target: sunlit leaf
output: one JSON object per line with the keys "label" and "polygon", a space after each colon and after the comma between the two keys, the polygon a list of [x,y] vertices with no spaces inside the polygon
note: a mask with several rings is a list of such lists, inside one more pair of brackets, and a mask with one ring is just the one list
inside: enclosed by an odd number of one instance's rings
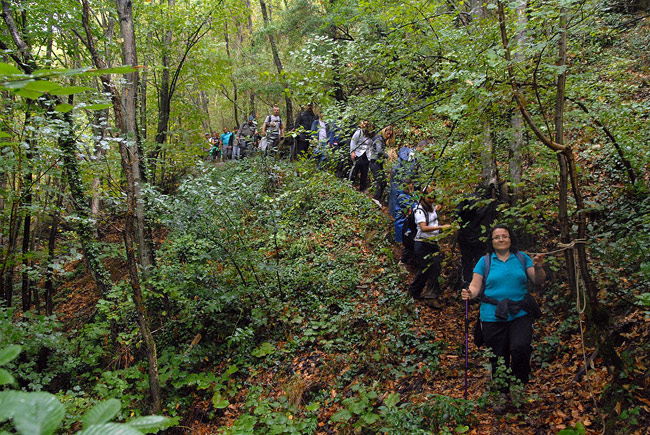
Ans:
{"label": "sunlit leaf", "polygon": [[106,423],[99,425],[93,425],[77,433],[76,435],[140,435],[143,433],[138,430],[126,424],[112,423]]}
{"label": "sunlit leaf", "polygon": [[[18,356],[22,349],[21,345],[10,345],[0,350],[0,365],[4,365],[13,360]],[[7,133],[0,132],[0,137],[9,137]]]}
{"label": "sunlit leaf", "polygon": [[150,416],[144,416],[138,417],[132,420],[128,421],[128,425],[142,432],[147,433],[155,431],[164,428],[169,425],[173,421],[169,417],[152,415]]}
{"label": "sunlit leaf", "polygon": [[50,92],[48,92],[52,95],[68,95],[75,94],[90,90],[94,90],[93,89],[92,87],[84,86],[72,86],[68,87],[61,87],[57,89],[55,89]]}
{"label": "sunlit leaf", "polygon": [[0,385],[4,385],[13,384],[15,381],[14,377],[7,371],[4,369],[0,368]]}
{"label": "sunlit leaf", "polygon": [[58,104],[54,109],[55,111],[63,113],[66,113],[70,111],[74,108],[74,106],[66,103],[60,103],[62,104]]}
{"label": "sunlit leaf", "polygon": [[22,74],[22,73],[19,69],[12,65],[6,63],[0,62],[0,75],[6,76],[11,75],[15,75]]}
{"label": "sunlit leaf", "polygon": [[31,90],[23,88],[19,89],[16,93],[16,95],[26,98],[32,99],[36,99],[42,96],[43,92]]}
{"label": "sunlit leaf", "polygon": [[25,86],[24,89],[40,92],[49,92],[53,90],[62,87],[58,84],[45,80],[35,80],[37,81],[32,81]]}
{"label": "sunlit leaf", "polygon": [[15,412],[13,417],[14,425],[18,432],[25,435],[48,435],[53,433],[58,427],[65,415],[65,408],[54,395],[44,392],[34,392],[27,395],[25,406],[19,412]]}
{"label": "sunlit leaf", "polygon": [[219,390],[213,395],[212,401],[213,405],[216,409],[223,409],[227,407],[230,403],[222,394]]}
{"label": "sunlit leaf", "polygon": [[90,110],[101,110],[106,109],[112,107],[112,104],[108,103],[96,103],[98,104],[93,104],[85,106],[84,108]]}
{"label": "sunlit leaf", "polygon": [[84,429],[92,425],[102,424],[108,422],[115,417],[121,408],[121,402],[117,399],[109,399],[94,406],[83,416],[82,420]]}

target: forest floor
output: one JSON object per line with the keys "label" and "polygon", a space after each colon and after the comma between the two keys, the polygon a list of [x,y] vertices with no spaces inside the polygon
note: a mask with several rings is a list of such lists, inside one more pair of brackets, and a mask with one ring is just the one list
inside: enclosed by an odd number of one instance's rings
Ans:
{"label": "forest floor", "polygon": [[[490,379],[483,351],[473,344],[470,324],[469,345],[468,400],[487,404],[476,407],[464,433],[475,434],[547,434],[574,427],[580,421],[591,434],[601,433],[603,421],[595,404],[608,381],[607,371],[597,356],[591,362],[586,376],[576,377],[584,366],[582,341],[577,323],[567,333],[566,322],[576,306],[546,309],[544,318],[535,325],[532,377],[518,406],[511,403],[503,413],[495,413],[488,395]],[[432,393],[462,400],[465,390],[465,338],[464,325],[465,307],[458,297],[458,291],[444,288],[441,309],[432,308],[420,300],[415,303],[419,315],[413,326],[418,335],[426,335],[433,331],[436,338],[444,342],[437,367],[428,367],[421,361],[413,374],[383,383],[382,391],[399,393],[406,400],[416,403],[424,402]],[[284,395],[297,405],[307,404],[306,398],[325,391],[333,397],[351,392],[334,390],[335,380],[347,369],[337,364],[337,355],[316,347],[297,354],[291,362],[290,375],[273,367],[254,371],[246,381],[249,385],[263,385],[275,397]],[[245,388],[230,400],[227,409],[215,410],[209,400],[197,398],[182,420],[182,430],[175,429],[172,433],[216,434],[232,424],[248,406]],[[61,301],[57,310],[64,324],[77,325],[92,317],[97,297],[89,276],[83,275],[65,285],[68,297]],[[641,312],[619,319],[618,324],[629,325],[623,337],[650,337],[649,325]],[[330,420],[339,408],[322,406],[319,411],[317,434],[340,434]],[[361,304],[374,304],[382,295],[369,278],[361,283],[367,286],[367,299],[357,301]],[[111,260],[107,263],[114,281],[123,279],[123,266],[120,261]],[[647,416],[650,412],[650,399],[637,394],[638,404]],[[635,361],[640,374],[647,372],[646,361]],[[404,285],[412,279],[412,271],[402,273]],[[117,234],[108,234],[105,241],[120,242]],[[473,325],[477,307],[473,307],[469,316]],[[593,349],[588,347],[583,351],[589,359]],[[454,249],[450,244],[442,249]],[[535,353],[545,354],[536,359]],[[618,407],[619,414],[625,410]],[[626,342],[619,349],[624,350]]]}

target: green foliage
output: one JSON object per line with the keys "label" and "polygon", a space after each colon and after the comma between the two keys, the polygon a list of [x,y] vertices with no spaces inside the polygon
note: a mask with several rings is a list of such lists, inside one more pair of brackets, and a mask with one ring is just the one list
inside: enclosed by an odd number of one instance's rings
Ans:
{"label": "green foliage", "polygon": [[[54,433],[62,422],[65,415],[65,407],[54,395],[44,392],[28,392],[12,390],[2,390],[0,394],[0,423],[10,419],[16,431],[21,434],[28,435],[49,435]],[[82,419],[84,429],[76,433],[85,435],[94,434],[132,434],[153,433],[170,425],[172,421],[168,417],[156,416],[139,417],[127,423],[109,423],[119,412],[121,405],[120,400],[111,399],[97,404],[86,412]],[[21,346],[13,345],[0,349],[0,366],[8,364],[17,357],[21,350]]]}

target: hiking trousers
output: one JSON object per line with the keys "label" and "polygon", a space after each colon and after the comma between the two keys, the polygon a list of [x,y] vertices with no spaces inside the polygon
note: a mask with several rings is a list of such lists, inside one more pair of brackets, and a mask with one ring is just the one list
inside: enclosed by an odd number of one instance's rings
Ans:
{"label": "hiking trousers", "polygon": [[359,188],[361,192],[366,191],[368,187],[368,178],[369,162],[366,153],[365,153],[359,157],[356,157],[353,163],[354,164],[352,172],[350,179],[354,181],[358,173],[360,177]]}
{"label": "hiking trousers", "polygon": [[[484,339],[485,345],[490,348],[496,357],[490,359],[493,376],[496,372],[498,357],[503,357],[504,362],[506,367],[511,369],[515,377],[525,384],[529,381],[529,376],[531,371],[530,364],[530,359],[532,352],[532,341],[533,317],[529,314],[506,322],[481,322],[482,331]],[[503,390],[507,391],[507,387]]]}
{"label": "hiking trousers", "polygon": [[436,242],[414,241],[413,257],[418,267],[418,271],[413,281],[410,285],[408,290],[411,296],[415,298],[420,298],[424,289],[428,281],[430,290],[429,294],[434,297],[438,296],[440,292],[440,286],[438,281],[441,271],[441,259],[440,248]]}
{"label": "hiking trousers", "polygon": [[382,201],[387,183],[386,176],[384,172],[383,160],[370,160],[370,169],[372,173],[374,181],[375,186],[375,190],[373,198],[378,201],[382,202]]}

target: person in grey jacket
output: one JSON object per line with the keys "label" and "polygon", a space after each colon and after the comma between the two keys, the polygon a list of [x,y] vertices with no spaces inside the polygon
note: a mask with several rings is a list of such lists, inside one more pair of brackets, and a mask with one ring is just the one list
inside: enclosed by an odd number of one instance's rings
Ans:
{"label": "person in grey jacket", "polygon": [[371,133],[373,126],[370,121],[364,120],[359,124],[359,128],[353,135],[350,142],[350,155],[353,162],[353,167],[350,174],[350,180],[354,180],[359,173],[360,175],[359,187],[361,192],[367,190],[368,186],[369,153],[372,148],[372,135]]}
{"label": "person in grey jacket", "polygon": [[386,157],[386,146],[394,144],[395,136],[393,127],[389,125],[373,136],[373,143],[369,155],[369,167],[372,173],[375,185],[375,191],[373,197],[373,201],[380,206],[382,205],[385,190],[387,183],[386,175],[384,172],[384,161]]}

